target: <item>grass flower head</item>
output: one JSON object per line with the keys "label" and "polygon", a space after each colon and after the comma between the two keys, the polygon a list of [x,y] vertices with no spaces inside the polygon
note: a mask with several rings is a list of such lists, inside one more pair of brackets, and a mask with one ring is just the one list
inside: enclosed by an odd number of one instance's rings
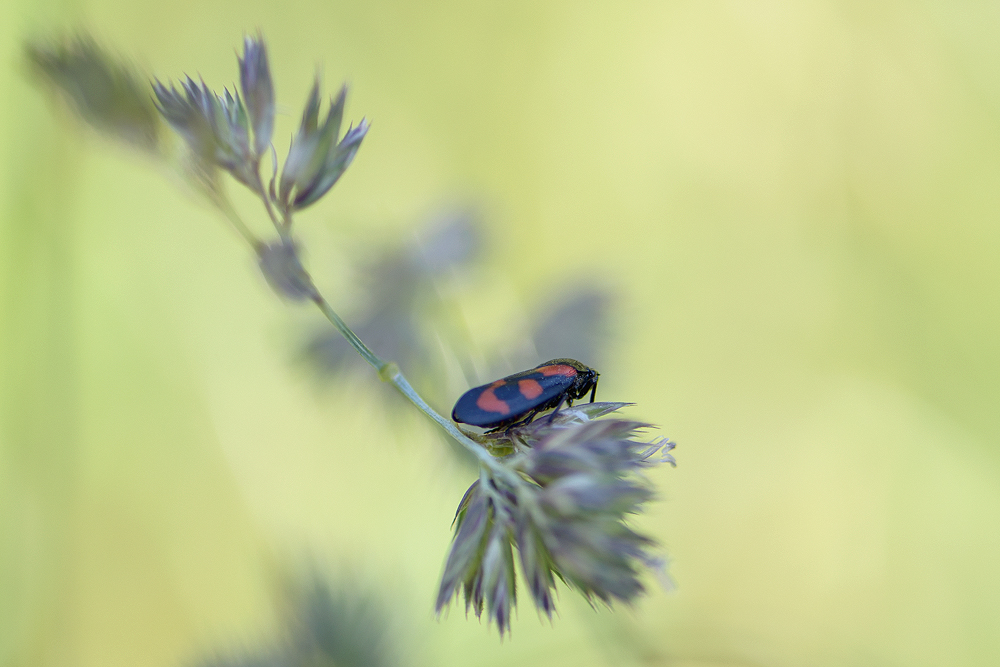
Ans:
{"label": "grass flower head", "polygon": [[664,439],[649,441],[642,438],[650,424],[620,419],[597,419],[628,404],[619,403],[592,403],[561,410],[510,430],[486,436],[493,452],[510,452],[503,461],[524,483],[515,483],[484,473],[467,491],[456,514],[454,539],[439,589],[436,608],[439,612],[461,591],[467,607],[480,615],[484,609],[503,635],[509,628],[509,619],[516,600],[513,551],[516,546],[522,572],[535,606],[549,617],[555,609],[554,594],[557,578],[593,601],[630,603],[645,590],[640,578],[644,568],[662,568],[663,560],[655,554],[656,542],[628,527],[627,516],[641,512],[642,506],[655,496],[650,484],[641,474],[643,469],[675,459],[669,453],[674,444]]}

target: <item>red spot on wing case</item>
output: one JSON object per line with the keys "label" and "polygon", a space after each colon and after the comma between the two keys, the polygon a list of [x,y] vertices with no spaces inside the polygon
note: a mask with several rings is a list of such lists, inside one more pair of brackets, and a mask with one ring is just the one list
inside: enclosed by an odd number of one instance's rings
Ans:
{"label": "red spot on wing case", "polygon": [[511,412],[509,405],[495,395],[495,388],[504,384],[504,380],[500,380],[493,383],[480,394],[476,401],[476,406],[482,410],[489,412],[505,415]]}
{"label": "red spot on wing case", "polygon": [[573,377],[577,375],[577,370],[571,366],[559,364],[558,365],[544,366],[537,369],[540,372],[546,377],[556,375],[569,377]]}
{"label": "red spot on wing case", "polygon": [[530,400],[535,399],[543,393],[543,388],[536,380],[528,378],[530,379],[523,379],[518,381],[518,387],[521,395]]}

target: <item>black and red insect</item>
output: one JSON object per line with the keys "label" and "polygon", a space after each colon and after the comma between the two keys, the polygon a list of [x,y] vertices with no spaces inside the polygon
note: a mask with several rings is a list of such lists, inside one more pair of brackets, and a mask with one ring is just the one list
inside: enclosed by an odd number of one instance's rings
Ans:
{"label": "black and red insect", "polygon": [[451,417],[454,421],[491,429],[490,432],[529,422],[542,412],[552,408],[558,409],[562,404],[572,405],[573,400],[580,399],[590,392],[590,402],[594,401],[599,376],[598,372],[573,359],[554,359],[535,367],[469,390],[459,398],[454,407]]}

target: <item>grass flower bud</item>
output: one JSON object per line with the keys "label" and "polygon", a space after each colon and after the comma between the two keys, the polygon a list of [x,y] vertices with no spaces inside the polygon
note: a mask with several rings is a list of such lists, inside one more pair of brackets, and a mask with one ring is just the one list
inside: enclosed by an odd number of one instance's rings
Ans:
{"label": "grass flower bud", "polygon": [[226,90],[223,96],[216,95],[203,81],[198,84],[189,75],[181,84],[180,91],[172,83],[169,88],[158,80],[153,83],[153,89],[159,111],[168,122],[183,138],[195,156],[207,166],[225,169],[241,182],[253,188],[256,181],[256,173],[249,147],[249,123],[246,109],[239,95]]}
{"label": "grass flower bud", "polygon": [[336,98],[332,99],[324,123],[319,124],[320,96],[318,79],[312,89],[304,111],[299,131],[293,140],[280,178],[276,201],[279,207],[287,213],[305,208],[318,200],[338,181],[352,161],[369,127],[364,118],[356,128],[352,126],[338,142],[347,92],[346,87],[342,87]]}
{"label": "grass flower bud", "polygon": [[266,47],[260,35],[256,37],[245,36],[243,57],[238,59],[240,72],[240,83],[254,137],[254,154],[257,160],[265,153],[270,145],[273,131],[275,108],[275,95],[268,60]]}

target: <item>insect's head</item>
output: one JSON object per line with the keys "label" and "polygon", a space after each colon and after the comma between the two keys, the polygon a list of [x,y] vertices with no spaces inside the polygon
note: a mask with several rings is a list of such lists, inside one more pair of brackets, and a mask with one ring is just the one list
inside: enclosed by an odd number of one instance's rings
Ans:
{"label": "insect's head", "polygon": [[573,385],[567,392],[570,397],[575,400],[582,398],[589,392],[591,395],[591,403],[595,399],[599,373],[595,370],[587,366],[576,360],[567,358],[549,360],[538,367],[546,366],[561,365],[573,367],[577,372]]}

